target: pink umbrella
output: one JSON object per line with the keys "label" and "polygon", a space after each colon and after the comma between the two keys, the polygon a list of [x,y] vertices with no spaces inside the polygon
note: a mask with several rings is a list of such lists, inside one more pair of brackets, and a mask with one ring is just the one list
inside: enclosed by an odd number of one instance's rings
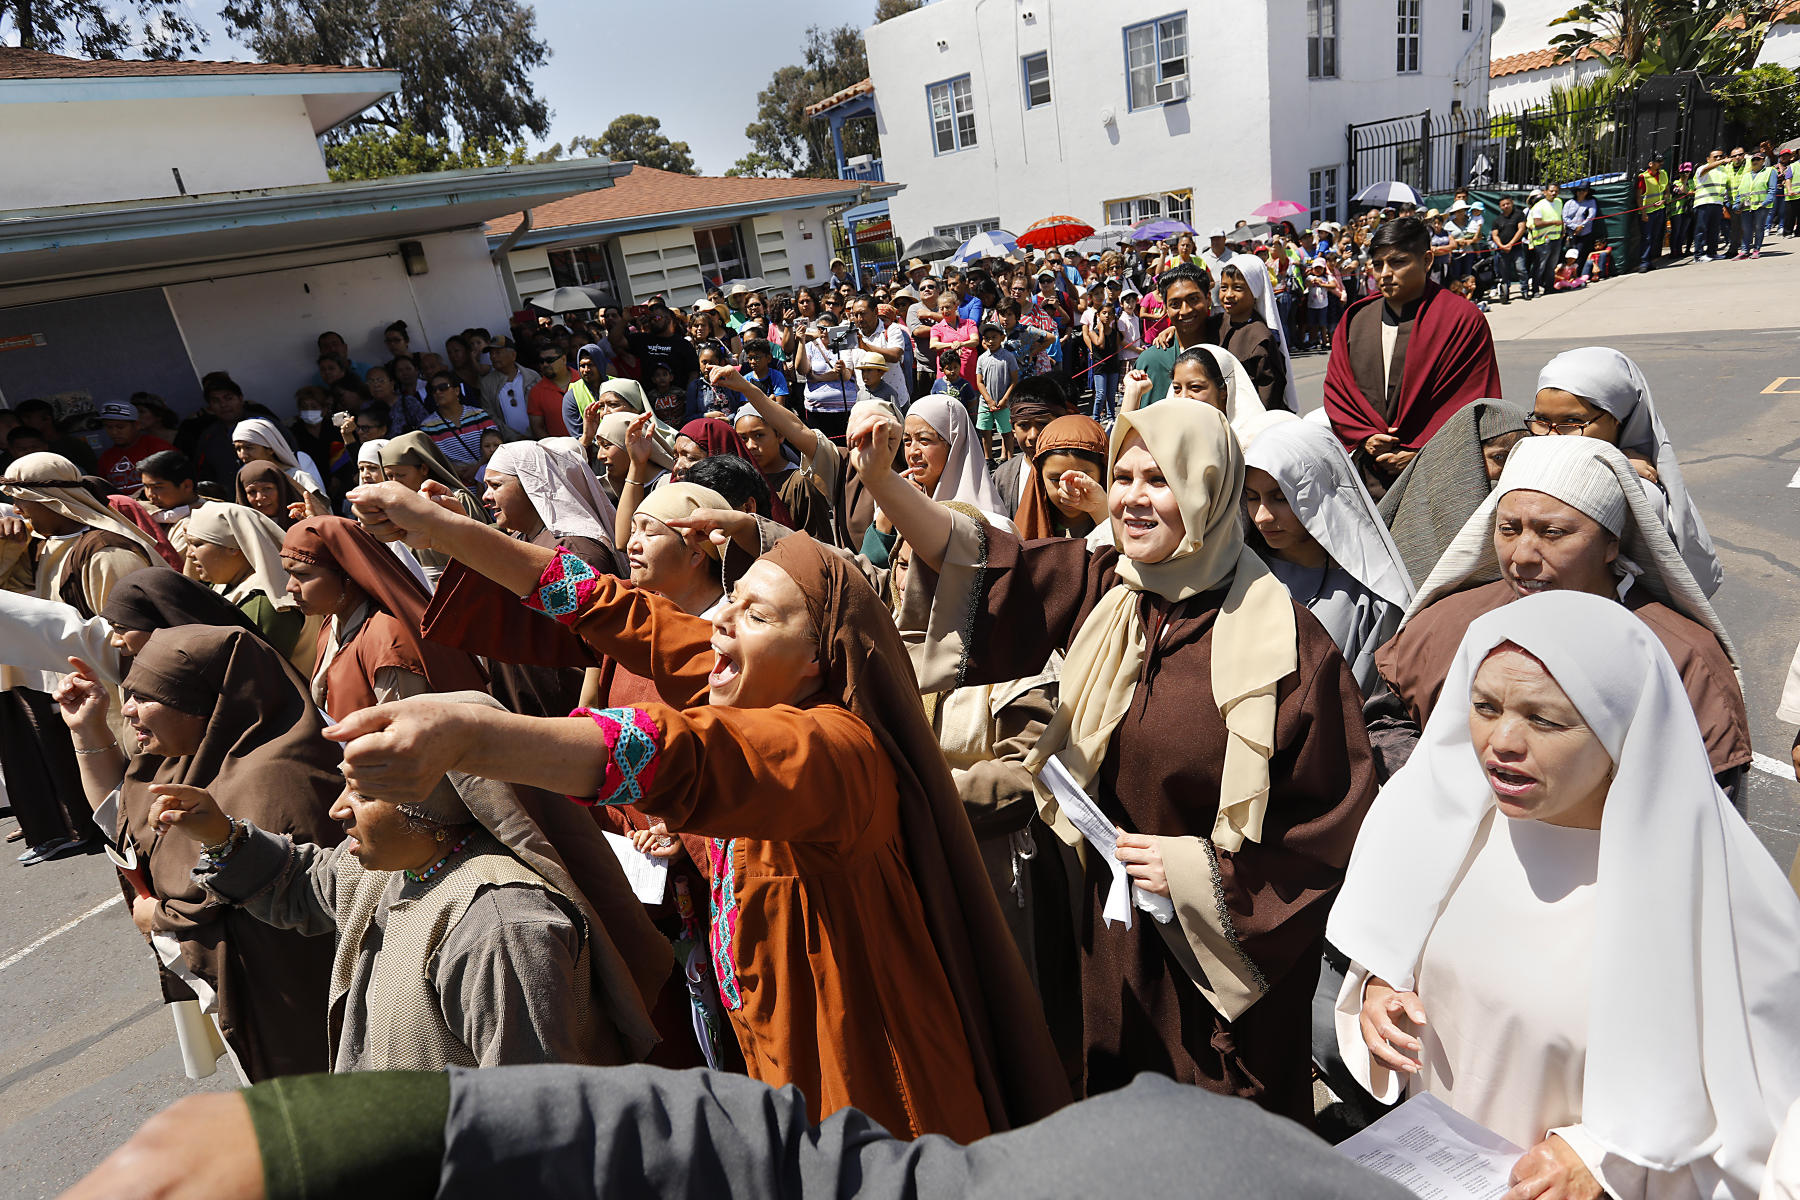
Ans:
{"label": "pink umbrella", "polygon": [[1304,205],[1285,200],[1272,200],[1252,210],[1252,215],[1273,222],[1287,217],[1309,212],[1308,208]]}

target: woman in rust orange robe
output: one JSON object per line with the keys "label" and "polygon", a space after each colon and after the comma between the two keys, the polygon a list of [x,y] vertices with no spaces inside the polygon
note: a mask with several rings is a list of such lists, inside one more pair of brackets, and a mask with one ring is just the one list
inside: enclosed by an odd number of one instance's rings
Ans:
{"label": "woman in rust orange robe", "polygon": [[728,1010],[753,1077],[800,1088],[815,1119],[854,1105],[900,1135],[942,1133],[964,1142],[1041,1116],[1069,1099],[1036,996],[1004,924],[947,767],[927,725],[903,646],[879,599],[852,567],[802,535],[791,536],[754,565],[712,623],[586,567],[572,556],[519,543],[397,490],[360,489],[356,499],[375,531],[447,552],[574,628],[592,647],[674,695],[697,663],[709,664],[709,705],[684,709],[653,702],[557,720],[418,703],[369,709],[336,727],[354,785],[367,794],[399,799],[426,788],[422,770],[457,767],[608,803],[631,803],[675,828],[712,837],[712,951]]}

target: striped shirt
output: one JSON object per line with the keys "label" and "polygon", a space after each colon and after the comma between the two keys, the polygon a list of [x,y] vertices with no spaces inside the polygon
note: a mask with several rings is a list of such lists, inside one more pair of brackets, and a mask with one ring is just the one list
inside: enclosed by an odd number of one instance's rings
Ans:
{"label": "striped shirt", "polygon": [[476,463],[480,461],[482,436],[488,430],[498,431],[498,427],[490,416],[480,408],[466,405],[454,426],[439,413],[433,412],[418,427],[430,437],[436,448],[450,461],[460,463]]}

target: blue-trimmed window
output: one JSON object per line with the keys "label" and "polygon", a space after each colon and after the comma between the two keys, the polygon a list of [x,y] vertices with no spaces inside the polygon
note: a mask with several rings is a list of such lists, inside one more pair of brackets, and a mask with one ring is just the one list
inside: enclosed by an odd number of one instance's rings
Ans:
{"label": "blue-trimmed window", "polygon": [[965,75],[927,86],[928,105],[932,128],[934,154],[945,154],[977,145],[970,75]]}
{"label": "blue-trimmed window", "polygon": [[1027,110],[1047,105],[1051,102],[1050,72],[1047,51],[1024,56],[1021,61],[1023,92]]}
{"label": "blue-trimmed window", "polygon": [[1189,87],[1186,12],[1181,12],[1124,29],[1129,107],[1133,110],[1187,99]]}

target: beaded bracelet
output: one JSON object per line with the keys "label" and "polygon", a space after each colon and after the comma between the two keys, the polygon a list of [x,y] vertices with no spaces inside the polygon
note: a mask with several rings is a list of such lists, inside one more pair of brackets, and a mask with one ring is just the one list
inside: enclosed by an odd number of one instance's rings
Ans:
{"label": "beaded bracelet", "polygon": [[230,831],[226,839],[213,845],[202,846],[199,853],[201,858],[209,869],[215,869],[226,860],[244,840],[247,833],[247,827],[245,823],[235,818],[228,818]]}

